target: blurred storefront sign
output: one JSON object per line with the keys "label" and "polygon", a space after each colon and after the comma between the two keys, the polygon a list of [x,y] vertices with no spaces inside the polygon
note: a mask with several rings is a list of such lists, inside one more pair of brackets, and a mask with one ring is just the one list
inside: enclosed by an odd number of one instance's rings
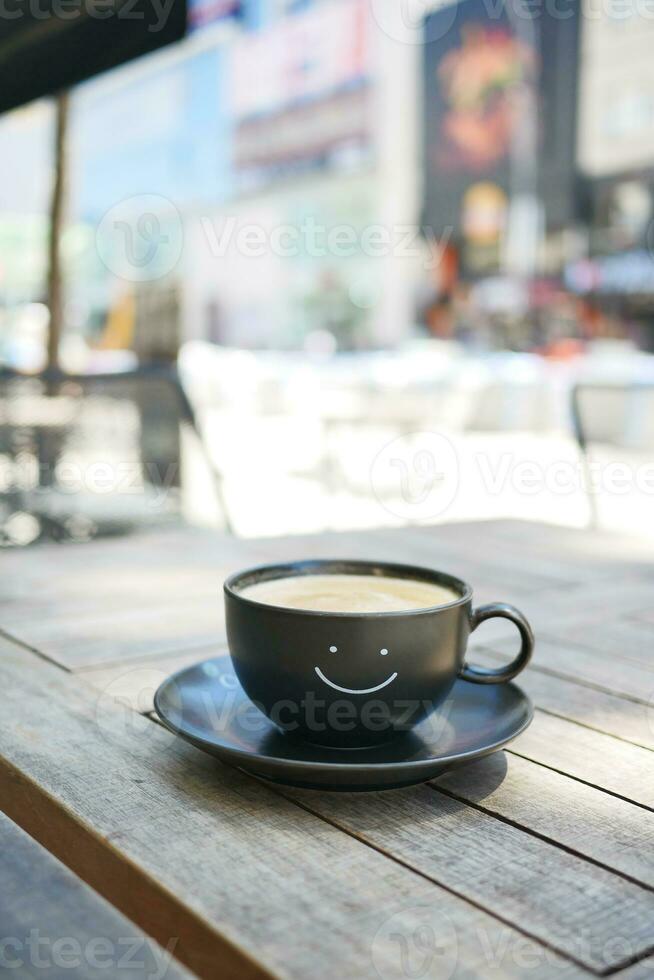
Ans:
{"label": "blurred storefront sign", "polygon": [[463,233],[468,241],[479,246],[491,246],[497,243],[505,226],[508,202],[506,193],[497,185],[490,182],[480,182],[471,185],[463,195],[462,210],[462,227]]}
{"label": "blurred storefront sign", "polygon": [[652,216],[652,189],[644,181],[634,180],[629,180],[617,183],[610,194],[609,205],[610,212],[609,217],[610,223],[626,236],[633,240],[637,240],[644,235]]}
{"label": "blurred storefront sign", "polygon": [[628,174],[613,178],[596,179],[589,182],[588,195],[590,206],[589,210],[590,236],[590,254],[595,255],[608,254],[637,248],[647,244],[654,213],[654,172]]}
{"label": "blurred storefront sign", "polygon": [[499,240],[510,224],[511,199],[539,201],[545,212],[547,228],[557,228],[570,221],[575,212],[575,97],[577,68],[578,2],[572,0],[563,18],[542,5],[517,8],[516,3],[490,5],[482,0],[462,0],[453,12],[450,6],[432,13],[425,21],[424,74],[424,159],[425,181],[424,224],[437,233],[449,227],[463,244],[463,269],[472,274],[489,272],[490,250],[478,248],[478,235],[470,233],[470,196],[479,187],[495,187],[507,197],[508,205],[501,220],[495,206],[494,231],[498,240],[493,266],[501,267]]}
{"label": "blurred storefront sign", "polygon": [[509,277],[496,276],[486,278],[475,285],[473,294],[474,298],[480,309],[488,313],[515,316],[519,316],[525,313],[528,305],[528,297],[527,288],[524,283]]}
{"label": "blurred storefront sign", "polygon": [[234,138],[234,165],[240,190],[267,184],[290,175],[323,166],[349,166],[364,158],[368,136],[368,108],[369,92],[365,86],[355,90],[336,93],[315,103],[296,106],[271,115],[244,121],[237,126]]}
{"label": "blurred storefront sign", "polygon": [[303,10],[263,31],[243,36],[235,43],[232,53],[231,87],[232,105],[235,117],[234,163],[238,185],[243,189],[273,182],[281,176],[339,161],[350,162],[364,155],[369,140],[368,83],[368,58],[364,0],[335,0]]}
{"label": "blurred storefront sign", "polygon": [[232,103],[235,116],[242,118],[278,110],[294,103],[314,99],[362,80],[367,74],[366,14],[364,0],[332,0],[315,6],[277,23],[267,30],[244,36],[233,46],[231,80]]}
{"label": "blurred storefront sign", "polygon": [[471,184],[462,195],[461,210],[461,232],[465,245],[466,264],[478,270],[493,270],[497,268],[500,258],[500,247],[508,216],[508,198],[506,192],[497,184],[490,181],[480,181]]}
{"label": "blurred storefront sign", "polygon": [[565,282],[568,288],[579,294],[596,294],[612,296],[648,297],[654,304],[654,260],[650,251],[645,249],[638,249],[614,255],[601,256],[572,263],[565,269]]}

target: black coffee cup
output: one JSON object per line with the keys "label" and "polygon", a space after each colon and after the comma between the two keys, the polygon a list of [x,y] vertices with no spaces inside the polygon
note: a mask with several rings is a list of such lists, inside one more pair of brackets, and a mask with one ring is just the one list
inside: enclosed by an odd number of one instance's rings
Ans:
{"label": "black coffee cup", "polygon": [[[228,644],[235,671],[242,687],[255,704],[282,730],[317,744],[347,748],[370,746],[407,731],[445,700],[457,678],[484,685],[511,681],[531,659],[535,640],[529,623],[517,609],[505,603],[493,603],[472,609],[472,587],[450,574],[409,565],[360,561],[318,560],[254,567],[227,578],[224,588]],[[327,612],[275,606],[244,596],[241,591],[254,584],[275,579],[318,574],[391,576],[444,586],[456,595],[452,601],[432,607],[390,612]],[[494,617],[504,617],[514,622],[521,636],[521,650],[511,664],[491,670],[465,663],[468,636],[481,622]]]}

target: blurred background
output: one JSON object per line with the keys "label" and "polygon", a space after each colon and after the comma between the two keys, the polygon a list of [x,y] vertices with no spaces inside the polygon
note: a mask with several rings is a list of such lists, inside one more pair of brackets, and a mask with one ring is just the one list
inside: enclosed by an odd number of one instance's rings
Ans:
{"label": "blurred background", "polygon": [[139,5],[86,0],[50,5],[0,22],[0,318],[0,542],[14,547],[42,540],[79,541],[181,518],[247,536],[507,516],[578,526],[593,524],[651,534],[654,485],[654,12],[638,0],[416,2],[398,0],[139,0]]}

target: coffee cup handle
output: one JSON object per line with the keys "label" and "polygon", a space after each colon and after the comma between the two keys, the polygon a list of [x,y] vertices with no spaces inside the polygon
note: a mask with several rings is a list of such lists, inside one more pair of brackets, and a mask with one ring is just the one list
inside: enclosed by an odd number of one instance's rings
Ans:
{"label": "coffee cup handle", "polygon": [[495,602],[480,607],[472,611],[471,626],[471,632],[475,630],[481,623],[491,618],[500,617],[508,619],[516,625],[521,637],[521,648],[515,659],[505,666],[497,668],[490,668],[478,667],[464,663],[459,675],[462,679],[481,684],[492,684],[510,681],[525,667],[530,660],[533,652],[535,640],[530,624],[521,612],[510,604]]}

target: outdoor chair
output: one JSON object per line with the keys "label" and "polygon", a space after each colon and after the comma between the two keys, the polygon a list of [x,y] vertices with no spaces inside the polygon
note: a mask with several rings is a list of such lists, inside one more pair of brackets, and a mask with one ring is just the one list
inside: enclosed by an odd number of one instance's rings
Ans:
{"label": "outdoor chair", "polygon": [[188,509],[189,469],[205,469],[205,481],[227,528],[231,530],[223,496],[222,480],[203,444],[192,407],[173,368],[154,366],[116,373],[73,375],[55,371],[30,376],[7,369],[0,369],[0,545],[25,544],[44,539],[83,540],[100,535],[124,533],[135,528],[182,521]]}
{"label": "outdoor chair", "polygon": [[[628,517],[634,529],[643,518],[651,525],[651,510],[646,499],[648,467],[651,486],[650,494],[654,494],[654,398],[654,382],[625,383],[580,383],[573,388],[571,402],[573,428],[581,456],[585,489],[588,499],[591,527],[611,522],[612,511]],[[616,476],[620,479],[615,487],[612,483]]]}

